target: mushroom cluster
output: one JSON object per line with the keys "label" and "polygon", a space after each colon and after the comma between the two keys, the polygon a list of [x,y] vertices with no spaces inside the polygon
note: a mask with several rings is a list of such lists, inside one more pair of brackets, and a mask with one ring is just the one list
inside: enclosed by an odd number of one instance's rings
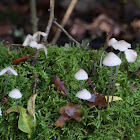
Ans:
{"label": "mushroom cluster", "polygon": [[36,48],[37,50],[42,49],[44,49],[44,51],[47,59],[47,48],[45,47],[46,46],[40,43],[41,41],[41,36],[45,37],[47,34],[44,32],[39,31],[37,32],[32,35],[28,34],[25,39],[22,45],[25,46],[30,46],[32,48]]}
{"label": "mushroom cluster", "polygon": [[[112,99],[111,103],[113,100],[113,98],[115,89],[115,85],[118,69],[118,68],[122,61],[121,60],[115,53],[111,52],[109,52],[106,57],[105,57],[103,61],[103,65],[108,66],[112,67],[111,68],[111,74],[109,82],[107,97],[107,103],[109,103],[109,98],[110,88],[113,76],[113,66],[116,66],[115,77],[113,83]],[[117,41],[115,38],[111,38],[108,42],[108,46],[112,47],[116,50],[119,50],[120,52],[124,52],[126,59],[129,62],[133,62],[135,61],[137,57],[137,53],[133,50],[129,48],[131,48],[131,44],[127,42],[124,40]]]}

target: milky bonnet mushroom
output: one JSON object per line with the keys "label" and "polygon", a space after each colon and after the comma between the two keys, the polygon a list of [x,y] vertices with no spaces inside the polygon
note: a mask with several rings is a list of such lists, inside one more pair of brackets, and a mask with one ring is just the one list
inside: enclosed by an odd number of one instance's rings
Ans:
{"label": "milky bonnet mushroom", "polygon": [[76,97],[81,98],[79,99],[87,100],[91,98],[91,93],[86,89],[84,89],[80,91],[76,94]]}
{"label": "milky bonnet mushroom", "polygon": [[118,41],[114,38],[111,38],[108,42],[108,46],[113,46],[111,45],[117,42]]}
{"label": "milky bonnet mushroom", "polygon": [[76,73],[74,76],[77,80],[87,80],[88,79],[88,75],[84,69],[81,69],[77,72]]}
{"label": "milky bonnet mushroom", "polygon": [[121,41],[117,41],[117,42],[112,44],[112,46],[115,50],[119,50],[119,51],[123,52],[129,48],[131,48],[131,44],[127,42],[124,40],[119,40]]}
{"label": "milky bonnet mushroom", "polygon": [[111,75],[108,88],[107,101],[108,104],[109,102],[109,95],[111,83],[113,74],[113,66],[116,66],[115,77],[113,82],[113,86],[112,99],[113,102],[113,99],[115,87],[116,77],[117,75],[118,67],[121,63],[121,59],[115,54],[113,52],[109,52],[111,53],[107,53],[109,54],[104,58],[103,63],[105,66],[111,66]]}
{"label": "milky bonnet mushroom", "polygon": [[17,104],[17,100],[16,99],[18,99],[22,97],[22,96],[21,92],[17,89],[16,88],[14,89],[9,93],[9,97],[13,98],[14,99],[15,99],[15,102],[17,106],[18,112],[20,112]]}
{"label": "milky bonnet mushroom", "polygon": [[127,49],[124,53],[125,53],[126,58],[128,62],[134,62],[136,60],[137,56],[137,52],[131,49]]}
{"label": "milky bonnet mushroom", "polygon": [[17,89],[16,88],[9,93],[9,97],[16,99],[18,99],[22,97],[22,96],[21,92]]}
{"label": "milky bonnet mushroom", "polygon": [[13,75],[17,76],[18,74],[15,70],[10,67],[8,67],[4,68],[4,69],[0,71],[0,76],[7,72],[8,72],[8,75],[6,83],[2,97],[2,101],[3,101],[7,87],[8,82],[10,73],[12,75]]}
{"label": "milky bonnet mushroom", "polygon": [[81,80],[87,80],[88,79],[88,75],[84,69],[81,69],[77,72],[76,73],[74,76],[77,80],[80,80],[80,90],[82,89],[82,81]]}

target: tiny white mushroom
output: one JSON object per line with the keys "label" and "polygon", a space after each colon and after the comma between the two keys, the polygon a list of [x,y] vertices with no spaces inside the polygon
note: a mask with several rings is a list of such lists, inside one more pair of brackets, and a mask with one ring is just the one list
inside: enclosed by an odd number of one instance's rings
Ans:
{"label": "tiny white mushroom", "polygon": [[18,74],[15,70],[10,67],[8,67],[4,68],[4,69],[0,71],[0,76],[7,72],[12,75],[13,75],[17,76]]}
{"label": "tiny white mushroom", "polygon": [[125,53],[126,58],[128,62],[135,62],[135,61],[137,57],[137,52],[131,49],[127,49],[124,53]]}
{"label": "tiny white mushroom", "polygon": [[91,98],[91,93],[86,89],[84,89],[80,91],[76,94],[76,97],[81,98],[79,99],[87,100]]}
{"label": "tiny white mushroom", "polygon": [[112,44],[112,46],[115,50],[119,50],[119,51],[123,52],[129,48],[131,48],[131,44],[127,42],[124,40],[119,40],[121,41],[117,41],[117,42]]}
{"label": "tiny white mushroom", "polygon": [[80,80],[80,90],[82,89],[82,81],[81,80],[87,80],[88,79],[88,75],[84,69],[81,69],[77,72],[76,73],[74,76],[77,80]]}
{"label": "tiny white mushroom", "polygon": [[118,67],[121,63],[121,59],[115,54],[112,52],[108,53],[108,55],[104,58],[103,63],[103,64],[107,66],[111,66],[111,75],[108,88],[107,99],[107,103],[109,103],[109,95],[111,83],[113,74],[113,66],[116,66],[115,77],[113,83],[112,99],[111,103],[112,103],[114,94],[116,79],[117,75]]}
{"label": "tiny white mushroom", "polygon": [[18,99],[22,97],[22,96],[21,92],[17,89],[16,88],[14,89],[9,93],[9,97],[13,98],[14,100],[15,98],[15,102],[17,106],[18,112],[20,112],[18,106],[16,98],[17,99]]}
{"label": "tiny white mushroom", "polygon": [[8,82],[10,73],[12,75],[13,75],[17,76],[18,74],[15,70],[10,67],[8,67],[4,68],[4,69],[0,71],[0,76],[7,72],[8,72],[7,80],[6,83],[3,94],[2,98],[2,102],[3,101],[7,87]]}
{"label": "tiny white mushroom", "polygon": [[121,64],[121,60],[117,55],[112,52],[109,52],[107,56],[104,58],[103,63],[105,66],[116,66]]}
{"label": "tiny white mushroom", "polygon": [[113,46],[111,45],[117,42],[118,41],[114,38],[111,38],[108,42],[108,46]]}
{"label": "tiny white mushroom", "polygon": [[16,99],[18,99],[22,97],[22,96],[21,92],[17,89],[16,88],[14,89],[9,93],[9,97]]}
{"label": "tiny white mushroom", "polygon": [[87,80],[88,79],[88,75],[84,69],[80,69],[74,76],[77,80]]}
{"label": "tiny white mushroom", "polygon": [[25,39],[22,45],[25,46],[29,46],[29,44],[33,39],[32,35],[28,34]]}

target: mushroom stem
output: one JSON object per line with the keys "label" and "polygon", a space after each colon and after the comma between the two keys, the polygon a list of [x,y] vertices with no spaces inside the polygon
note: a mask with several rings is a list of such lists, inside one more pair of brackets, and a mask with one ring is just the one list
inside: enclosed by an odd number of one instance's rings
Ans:
{"label": "mushroom stem", "polygon": [[80,80],[80,90],[82,90],[82,80]]}
{"label": "mushroom stem", "polygon": [[15,101],[15,102],[17,106],[18,112],[19,113],[20,113],[19,109],[16,98]]}
{"label": "mushroom stem", "polygon": [[109,96],[111,83],[113,74],[113,66],[111,66],[111,74],[109,83],[107,96],[107,105],[109,102]]}
{"label": "mushroom stem", "polygon": [[2,102],[3,101],[6,91],[9,78],[10,73],[8,71],[8,75],[6,83],[3,94],[2,98]]}
{"label": "mushroom stem", "polygon": [[114,95],[115,87],[116,80],[118,69],[119,66],[116,66],[115,77],[114,82],[113,80],[113,85],[112,98],[111,103],[112,103]]}

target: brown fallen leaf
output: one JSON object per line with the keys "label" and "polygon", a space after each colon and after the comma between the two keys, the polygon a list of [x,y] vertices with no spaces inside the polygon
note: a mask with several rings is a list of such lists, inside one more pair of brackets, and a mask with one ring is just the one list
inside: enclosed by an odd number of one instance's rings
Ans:
{"label": "brown fallen leaf", "polygon": [[[68,96],[68,93],[64,85],[64,81],[60,81],[60,78],[58,77],[54,77],[52,78],[51,79],[52,83],[54,83],[56,90],[59,90],[60,94],[63,95]],[[62,94],[62,92],[63,92],[63,93]]]}
{"label": "brown fallen leaf", "polygon": [[59,127],[63,127],[63,126],[66,120],[67,121],[71,121],[69,120],[74,119],[78,121],[78,122],[82,121],[81,117],[81,113],[82,113],[80,105],[76,104],[74,105],[68,105],[64,106],[59,109],[59,112],[61,115],[57,121],[56,121],[54,125]]}
{"label": "brown fallen leaf", "polygon": [[[95,97],[93,96],[94,101],[95,100],[94,102],[92,103],[87,104],[89,107],[96,106],[94,107],[98,106],[98,110],[99,109],[107,107],[107,104],[105,96],[102,94],[96,94],[96,100],[95,98],[94,100]],[[91,102],[90,99],[89,101]]]}
{"label": "brown fallen leaf", "polygon": [[26,56],[13,60],[13,65],[19,65],[20,63],[25,61],[32,57],[33,56]]}

